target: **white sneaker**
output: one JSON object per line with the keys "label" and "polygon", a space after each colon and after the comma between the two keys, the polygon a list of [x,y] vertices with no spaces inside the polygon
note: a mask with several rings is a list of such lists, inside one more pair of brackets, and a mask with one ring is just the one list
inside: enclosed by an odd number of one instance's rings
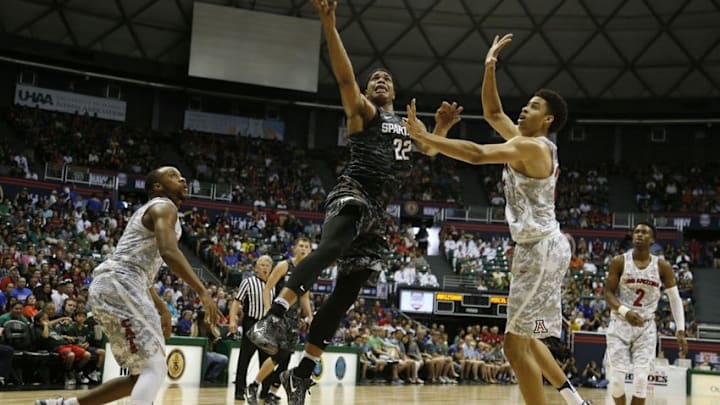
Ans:
{"label": "white sneaker", "polygon": [[94,382],[100,382],[101,376],[101,375],[99,370],[95,370],[90,373],[89,373],[87,377]]}
{"label": "white sneaker", "polygon": [[80,384],[87,384],[89,383],[89,379],[85,375],[83,372],[79,372],[77,377]]}
{"label": "white sneaker", "polygon": [[67,372],[66,375],[65,380],[65,384],[69,386],[73,386],[76,385],[76,377],[74,372]]}
{"label": "white sneaker", "polygon": [[62,405],[64,404],[64,400],[61,396],[61,398],[54,399],[36,400],[35,405]]}

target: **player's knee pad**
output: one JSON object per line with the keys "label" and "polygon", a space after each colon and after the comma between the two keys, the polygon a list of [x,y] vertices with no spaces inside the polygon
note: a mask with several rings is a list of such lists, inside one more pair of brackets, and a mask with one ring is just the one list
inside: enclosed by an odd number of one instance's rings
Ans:
{"label": "player's knee pad", "polygon": [[649,370],[646,368],[636,368],[633,372],[633,397],[642,398],[646,398],[647,396],[648,382]]}
{"label": "player's knee pad", "polygon": [[626,373],[623,371],[615,370],[612,372],[611,385],[611,394],[614,398],[618,398],[624,396],[625,394],[624,382]]}

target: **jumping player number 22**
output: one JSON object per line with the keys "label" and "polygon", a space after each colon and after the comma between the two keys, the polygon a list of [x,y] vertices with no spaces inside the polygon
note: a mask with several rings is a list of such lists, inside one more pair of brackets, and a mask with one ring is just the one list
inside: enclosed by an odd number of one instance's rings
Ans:
{"label": "jumping player number 22", "polygon": [[641,302],[645,294],[645,292],[643,289],[639,289],[635,291],[637,295],[635,301],[634,299],[633,305],[637,307],[641,307],[642,305],[642,303]]}
{"label": "jumping player number 22", "polygon": [[393,144],[394,142],[395,160],[409,160],[409,155],[408,155],[411,150],[412,145],[411,140],[406,140],[395,138]]}

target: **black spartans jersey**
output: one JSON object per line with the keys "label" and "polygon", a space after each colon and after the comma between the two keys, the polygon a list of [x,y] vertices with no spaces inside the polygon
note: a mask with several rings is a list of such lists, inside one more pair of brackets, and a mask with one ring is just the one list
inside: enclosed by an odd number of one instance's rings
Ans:
{"label": "black spartans jersey", "polygon": [[383,112],[378,108],[376,116],[368,123],[363,131],[350,136],[348,144],[350,148],[350,160],[342,175],[351,177],[363,186],[368,195],[383,206],[387,205],[391,200],[398,197],[403,183],[409,175],[412,168],[412,141],[403,125],[400,117],[391,112]]}

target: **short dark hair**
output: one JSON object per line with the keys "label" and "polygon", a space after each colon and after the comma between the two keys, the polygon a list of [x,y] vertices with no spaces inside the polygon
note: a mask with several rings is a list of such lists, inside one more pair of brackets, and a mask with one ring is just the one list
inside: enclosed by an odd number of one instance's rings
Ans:
{"label": "short dark hair", "polygon": [[304,241],[310,244],[311,242],[309,238],[305,236],[299,236],[297,237],[296,237],[293,243],[293,245],[295,245],[300,242]]}
{"label": "short dark hair", "polygon": [[371,69],[369,73],[366,78],[364,88],[367,88],[368,82],[369,84],[370,79],[375,73],[379,71],[387,73],[391,78],[394,84],[395,82],[395,77],[388,69],[381,67],[377,67],[372,69]]}
{"label": "short dark hair", "polygon": [[160,178],[162,174],[161,170],[159,168],[151,171],[146,175],[145,182],[145,190],[148,195],[152,194],[154,184],[158,182],[159,182]]}
{"label": "short dark hair", "polygon": [[553,121],[549,128],[549,132],[556,133],[560,131],[566,124],[568,116],[568,108],[566,102],[560,94],[552,90],[546,89],[540,89],[533,95],[542,98],[546,101],[548,113],[554,117]]}
{"label": "short dark hair", "polygon": [[646,226],[651,229],[653,238],[657,237],[656,236],[656,229],[654,225],[647,221],[641,221],[637,223],[634,225],[633,230],[637,228],[638,226],[642,225]]}

